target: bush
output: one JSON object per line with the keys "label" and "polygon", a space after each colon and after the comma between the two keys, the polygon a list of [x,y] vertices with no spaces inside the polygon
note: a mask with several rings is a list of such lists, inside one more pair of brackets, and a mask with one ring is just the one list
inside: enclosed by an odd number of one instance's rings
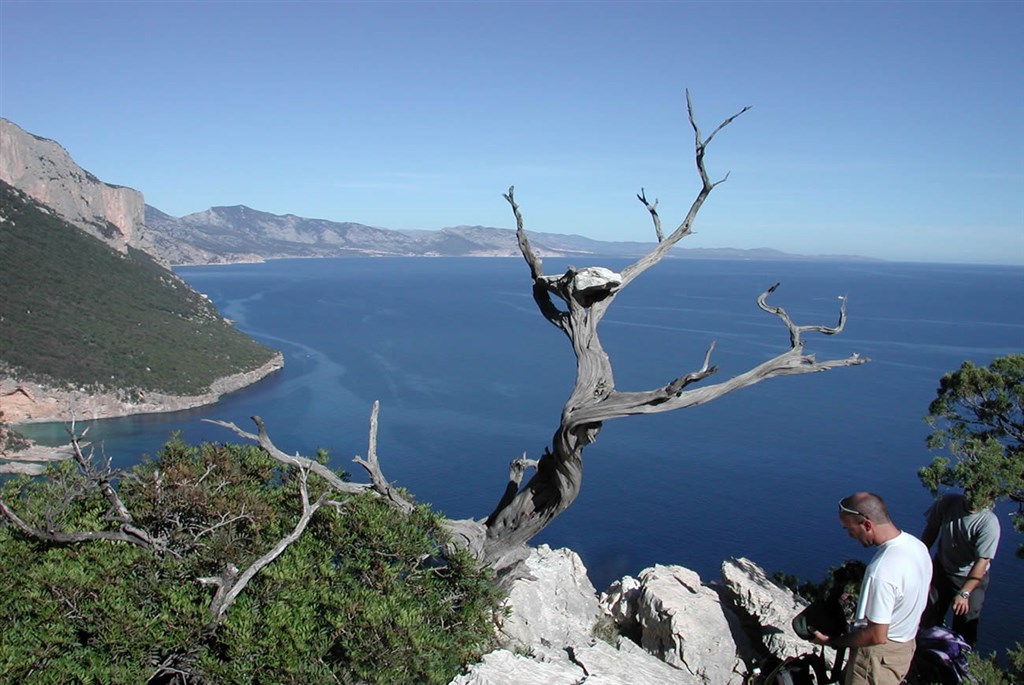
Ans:
{"label": "bush", "polygon": [[[249,583],[219,624],[212,623],[209,609],[215,589],[198,579],[222,574],[229,564],[243,570],[292,530],[301,511],[298,477],[254,447],[206,444],[195,448],[173,438],[158,455],[119,480],[119,493],[136,526],[163,540],[169,551],[161,556],[142,546],[106,540],[65,544],[39,541],[10,525],[0,527],[0,572],[5,590],[0,596],[0,617],[10,628],[0,633],[0,671],[14,683],[145,682],[159,671],[164,682],[269,683],[447,683],[488,644],[493,632],[491,617],[499,598],[489,575],[462,553],[444,554],[447,539],[439,517],[422,505],[406,517],[372,496],[337,496],[338,503],[318,509],[303,534]],[[87,473],[66,462],[52,469],[45,479],[9,481],[3,488],[3,500],[27,524],[52,531],[112,531],[108,501]],[[321,494],[310,481],[310,498]]]}

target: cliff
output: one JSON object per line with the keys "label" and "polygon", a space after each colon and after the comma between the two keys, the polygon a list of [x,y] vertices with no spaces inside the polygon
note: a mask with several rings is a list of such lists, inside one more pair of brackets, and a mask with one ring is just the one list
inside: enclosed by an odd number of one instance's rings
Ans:
{"label": "cliff", "polygon": [[54,141],[30,134],[8,120],[0,118],[0,179],[21,190],[55,212],[57,216],[105,243],[124,255],[130,245],[153,255],[153,247],[146,231],[144,220],[144,200],[141,193],[133,189],[105,183],[76,164],[66,150]]}

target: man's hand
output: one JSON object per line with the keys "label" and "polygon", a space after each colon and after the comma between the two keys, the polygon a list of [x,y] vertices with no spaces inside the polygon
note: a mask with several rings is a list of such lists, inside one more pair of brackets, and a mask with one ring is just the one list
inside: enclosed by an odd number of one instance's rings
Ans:
{"label": "man's hand", "polygon": [[952,605],[952,610],[955,615],[959,616],[967,613],[969,609],[969,600],[959,595],[956,595],[953,600]]}
{"label": "man's hand", "polygon": [[816,644],[823,645],[829,644],[830,638],[829,636],[822,633],[820,631],[814,630],[812,640],[810,640]]}

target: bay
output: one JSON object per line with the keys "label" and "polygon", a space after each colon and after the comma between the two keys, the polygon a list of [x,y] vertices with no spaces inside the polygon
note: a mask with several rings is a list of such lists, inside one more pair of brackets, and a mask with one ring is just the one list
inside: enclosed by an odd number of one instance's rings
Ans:
{"label": "bay", "polygon": [[[744,555],[767,569],[818,581],[843,559],[871,557],[845,536],[836,519],[836,500],[856,490],[871,490],[885,497],[896,524],[917,535],[931,497],[916,478],[916,469],[930,462],[924,417],[941,375],[968,359],[982,366],[998,356],[1024,351],[1024,269],[1012,267],[859,262],[664,261],[620,294],[599,328],[621,391],[651,389],[699,367],[710,342],[716,341],[714,383],[782,352],[789,343],[785,326],[756,307],[755,297],[778,280],[782,285],[769,302],[785,307],[798,324],[836,324],[841,296],[849,298],[847,330],[835,337],[807,334],[806,350],[823,360],[858,353],[872,362],[819,374],[773,379],[687,411],[611,420],[585,454],[585,481],[578,501],[533,541],[580,552],[597,588],[656,563],[685,565],[707,580],[717,579],[722,560]],[[452,518],[486,517],[504,489],[508,462],[524,453],[535,458],[549,442],[573,379],[574,359],[566,338],[542,318],[531,298],[528,267],[520,259],[389,259],[349,258],[181,268],[176,271],[249,334],[286,354],[283,371],[212,406],[185,412],[95,421],[88,436],[121,466],[155,451],[176,430],[188,441],[234,441],[235,436],[200,419],[226,419],[248,429],[250,415],[262,415],[276,444],[289,453],[329,449],[334,465],[350,467],[353,454],[365,454],[370,407],[380,399],[379,455],[386,476]],[[1004,531],[978,643],[985,653],[1024,640],[1024,562],[1012,557],[1020,539],[1012,530],[1009,505],[998,508]],[[35,426],[29,433],[54,440],[55,426]],[[546,260],[546,273],[561,273],[566,261]],[[600,265],[619,270],[625,261],[605,260]]]}

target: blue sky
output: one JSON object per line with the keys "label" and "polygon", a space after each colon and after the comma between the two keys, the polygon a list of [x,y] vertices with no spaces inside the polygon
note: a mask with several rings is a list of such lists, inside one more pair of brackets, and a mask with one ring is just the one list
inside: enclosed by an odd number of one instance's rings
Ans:
{"label": "blue sky", "polygon": [[656,198],[667,228],[679,224],[698,188],[683,90],[689,88],[704,133],[747,104],[753,108],[715,138],[706,157],[712,177],[731,176],[713,192],[684,247],[770,247],[801,254],[857,254],[896,260],[1024,264],[1024,2],[61,2],[0,0],[0,114],[28,131],[60,142],[80,165],[106,181],[140,189],[149,204],[177,217],[216,205],[243,204],[260,210],[400,229],[434,229],[463,224],[514,227],[502,194],[513,183],[529,229],[613,240],[653,240],[649,217],[634,195],[642,188]]}

